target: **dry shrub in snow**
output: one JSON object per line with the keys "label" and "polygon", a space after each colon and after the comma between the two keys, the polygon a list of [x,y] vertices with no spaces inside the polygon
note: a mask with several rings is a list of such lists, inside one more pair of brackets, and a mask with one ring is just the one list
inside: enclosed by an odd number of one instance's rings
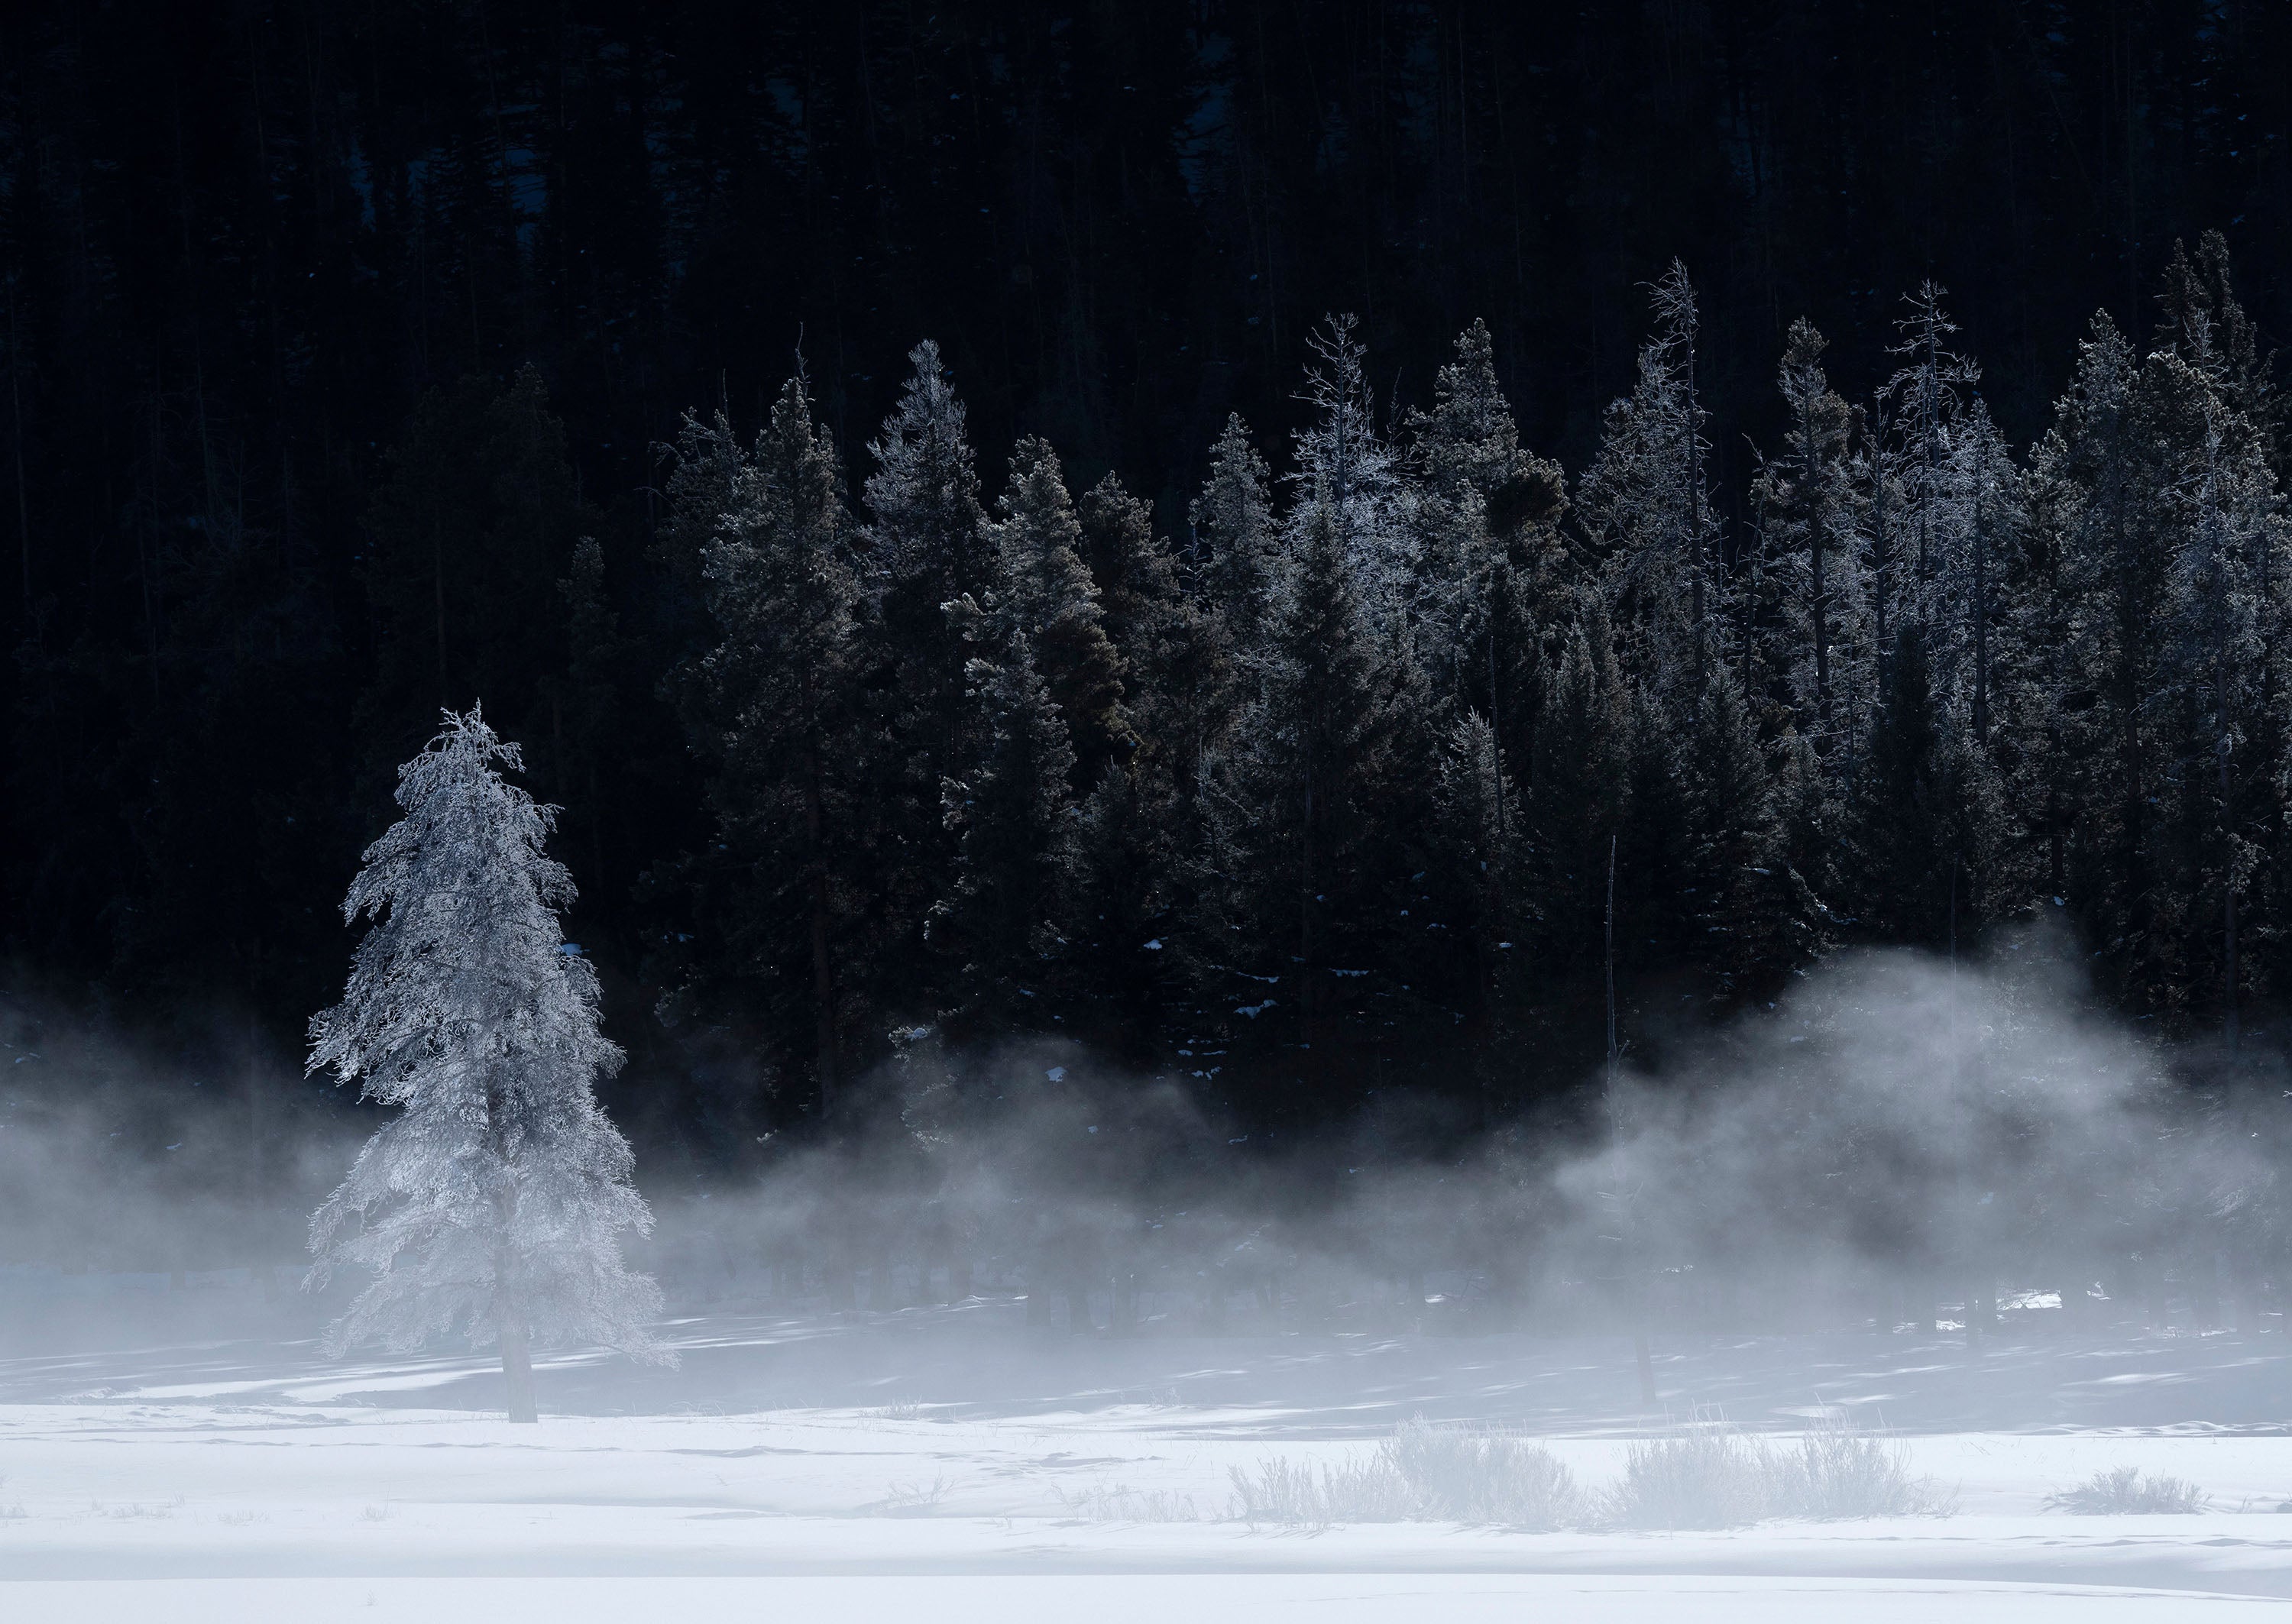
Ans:
{"label": "dry shrub in snow", "polygon": [[1419,1418],[1404,1424],[1368,1460],[1316,1467],[1271,1457],[1253,1472],[1232,1471],[1237,1519],[1324,1528],[1334,1523],[1414,1520],[1454,1521],[1547,1530],[1580,1519],[1583,1500],[1568,1469],[1537,1443],[1505,1429],[1433,1425]]}
{"label": "dry shrub in snow", "polygon": [[1770,1515],[1819,1519],[1941,1514],[1949,1509],[1953,1500],[1931,1480],[1912,1475],[1906,1445],[1865,1434],[1842,1417],[1813,1424],[1793,1445],[1780,1446],[1768,1451]]}
{"label": "dry shrub in snow", "polygon": [[1617,1524],[1637,1528],[1715,1528],[1746,1524],[1769,1514],[1771,1463],[1764,1450],[1718,1419],[1698,1419],[1667,1435],[1632,1444],[1628,1450],[1624,1477],[1604,1497],[1608,1519]]}
{"label": "dry shrub in snow", "polygon": [[2080,1484],[2048,1496],[2047,1505],[2077,1515],[2112,1515],[2193,1514],[2206,1511],[2211,1497],[2188,1481],[2166,1475],[2144,1475],[2138,1467],[2127,1466],[2098,1472]]}
{"label": "dry shrub in snow", "polygon": [[1791,1443],[1745,1437],[1720,1418],[1698,1418],[1673,1434],[1631,1446],[1623,1479],[1605,1498],[1610,1521],[1639,1528],[1709,1528],[1735,1526],[1772,1516],[1827,1519],[1933,1514],[1948,1510],[1949,1501],[1931,1481],[1911,1475],[1904,1445],[1868,1435],[1841,1418],[1819,1422]]}
{"label": "dry shrub in snow", "polygon": [[1541,1530],[1558,1528],[1580,1517],[1583,1499],[1568,1468],[1537,1442],[1505,1429],[1432,1425],[1420,1417],[1402,1425],[1379,1453],[1415,1493],[1419,1516]]}
{"label": "dry shrub in snow", "polygon": [[1338,1523],[1403,1521],[1415,1515],[1415,1499],[1408,1485],[1381,1452],[1364,1461],[1315,1466],[1273,1456],[1262,1461],[1254,1473],[1235,1467],[1230,1474],[1237,1495],[1232,1515],[1241,1521],[1321,1528]]}
{"label": "dry shrub in snow", "polygon": [[1821,1421],[1794,1440],[1775,1442],[1747,1436],[1715,1415],[1699,1416],[1667,1435],[1630,1445],[1622,1479],[1597,1495],[1581,1491],[1568,1469],[1542,1443],[1506,1428],[1431,1424],[1419,1418],[1404,1424],[1368,1459],[1318,1465],[1270,1456],[1253,1471],[1232,1470],[1237,1520],[1320,1528],[1344,1523],[1419,1520],[1492,1524],[1539,1531],[1595,1524],[1641,1530],[1735,1527],[1772,1517],[1826,1519],[1946,1514],[1951,1503],[1932,1481],[1911,1475],[1906,1446],[1865,1434],[1842,1418]]}

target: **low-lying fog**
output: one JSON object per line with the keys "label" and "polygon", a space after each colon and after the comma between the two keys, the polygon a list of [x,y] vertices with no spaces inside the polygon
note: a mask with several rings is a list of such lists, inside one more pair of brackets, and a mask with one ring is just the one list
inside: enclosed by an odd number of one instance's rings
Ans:
{"label": "low-lying fog", "polygon": [[[2041,1306],[2058,1325],[2169,1317],[2226,1324],[2273,1307],[2284,1277],[2285,1093],[2270,1035],[2253,1033],[2237,1058],[2173,1051],[2092,1010],[2070,962],[2039,939],[1966,969],[1901,953],[1844,957],[1808,975],[1788,999],[1640,1069],[1632,1055],[1569,1102],[1499,1123],[1452,1154],[1409,1160],[1387,1147],[1408,1107],[1386,1102],[1342,1132],[1293,1145],[1250,1138],[1177,1085],[1109,1070],[1069,1044],[1013,1045],[961,1062],[922,1046],[874,1080],[875,1125],[835,1148],[775,1149],[755,1178],[704,1183],[638,1158],[659,1224],[631,1258],[660,1278],[673,1314],[714,1306],[890,1308],[981,1296],[1024,1297],[1027,1321],[1052,1331],[1215,1336],[1279,1329],[1765,1331],[1849,1325],[1982,1331]],[[12,1346],[179,1326],[224,1287],[230,1323],[308,1334],[327,1308],[299,1293],[303,1220],[346,1166],[370,1120],[246,1057],[244,1073],[167,1092],[168,1111],[124,1112],[150,1061],[16,1010],[0,1139],[0,1331]]]}

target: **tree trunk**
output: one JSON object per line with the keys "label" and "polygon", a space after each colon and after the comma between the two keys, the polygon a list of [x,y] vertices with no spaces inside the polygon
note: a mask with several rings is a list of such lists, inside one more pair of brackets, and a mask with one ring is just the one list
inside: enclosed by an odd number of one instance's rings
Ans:
{"label": "tree trunk", "polygon": [[528,1330],[520,1310],[506,1293],[497,1297],[497,1324],[505,1388],[507,1419],[513,1423],[536,1423],[537,1419],[534,1395]]}
{"label": "tree trunk", "polygon": [[[2238,932],[2234,845],[2231,832],[2232,815],[2231,805],[2230,740],[2224,726],[2216,747],[2223,843],[2225,1043],[2232,1055],[2240,1045]],[[2216,682],[2226,682],[2225,671],[2216,676]]]}
{"label": "tree trunk", "polygon": [[1803,393],[1800,414],[1804,457],[1803,483],[1806,502],[1811,573],[1810,608],[1815,655],[1818,747],[1827,755],[1829,750],[1830,682],[1828,641],[1828,597],[1826,577],[1824,519],[1812,400]]}
{"label": "tree trunk", "polygon": [[1988,558],[1988,529],[1984,516],[1981,486],[1987,477],[1987,441],[1978,442],[1979,459],[1977,464],[1973,535],[1974,553],[1973,632],[1975,668],[1973,719],[1977,743],[1987,745],[1989,733],[1988,622],[1989,616]]}
{"label": "tree trunk", "polygon": [[1303,781],[1303,813],[1302,829],[1299,961],[1300,1042],[1307,1049],[1311,1049],[1313,1010],[1312,920],[1314,873],[1314,792],[1312,742],[1309,732],[1306,745]]}
{"label": "tree trunk", "polygon": [[20,389],[20,367],[12,284],[10,295],[10,370],[12,401],[13,407],[13,439],[16,507],[20,536],[20,563],[21,574],[21,613],[25,626],[29,626],[32,612],[32,578],[28,519],[28,503],[24,456],[24,423]]}
{"label": "tree trunk", "polygon": [[1888,632],[1888,595],[1893,561],[1887,525],[1884,448],[1885,423],[1883,392],[1874,400],[1870,444],[1873,473],[1872,499],[1874,658],[1871,663],[1874,694],[1873,714],[1884,708],[1892,648]]}
{"label": "tree trunk", "polygon": [[[834,1119],[837,1079],[834,985],[830,953],[830,894],[824,835],[821,751],[816,726],[808,729],[804,792],[804,806],[810,862],[811,943],[815,1009],[816,1073],[821,1122]],[[816,678],[806,673],[806,706],[815,704],[811,689]]]}

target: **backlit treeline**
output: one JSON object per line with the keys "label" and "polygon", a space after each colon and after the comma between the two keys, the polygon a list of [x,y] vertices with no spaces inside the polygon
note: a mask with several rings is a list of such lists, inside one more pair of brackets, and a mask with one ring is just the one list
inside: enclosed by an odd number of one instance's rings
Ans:
{"label": "backlit treeline", "polygon": [[1829,945],[1868,942],[1971,951],[1999,923],[2047,916],[2080,936],[2110,995],[2182,1031],[2235,1036],[2240,1009],[2271,999],[2283,949],[2287,563],[2277,399],[2217,236],[2172,261],[2154,333],[2131,336],[2096,315],[2041,440],[2009,446],[1984,406],[1977,349],[1931,283],[1904,300],[1890,377],[1833,380],[1815,327],[1796,323],[1774,372],[1786,429],[1760,450],[1743,519],[1723,520],[1698,378],[1696,291],[1678,264],[1657,285],[1633,391],[1609,408],[1596,461],[1570,475],[1520,442],[1483,325],[1459,334],[1424,408],[1393,410],[1374,392],[1353,324],[1336,317],[1314,334],[1302,386],[1311,421],[1283,446],[1229,418],[1177,535],[1112,475],[1076,489],[1050,442],[1021,438],[1005,469],[981,470],[968,440],[959,385],[926,341],[896,409],[864,448],[830,445],[800,373],[752,436],[719,415],[688,418],[676,447],[662,547],[708,623],[667,686],[708,772],[714,840],[669,876],[696,922],[676,953],[677,1007],[754,1021],[794,1089],[832,1117],[845,1084],[887,1053],[929,1037],[1063,1032],[1140,1065],[1326,1095],[1431,1078],[1480,1111],[1500,1111],[1529,1072],[1598,1052],[1609,910],[1627,1029],[1761,1003]]}

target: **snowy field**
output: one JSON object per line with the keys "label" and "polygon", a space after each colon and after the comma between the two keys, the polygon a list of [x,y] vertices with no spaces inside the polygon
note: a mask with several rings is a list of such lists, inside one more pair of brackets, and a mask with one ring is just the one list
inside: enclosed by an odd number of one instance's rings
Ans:
{"label": "snowy field", "polygon": [[[1646,1435],[1628,1344],[1608,1339],[1393,1335],[1071,1339],[1030,1329],[1008,1298],[885,1314],[717,1315],[674,1323],[679,1371],[573,1358],[543,1367],[538,1427],[498,1419],[498,1373],[471,1357],[327,1363],[252,1290],[214,1289],[200,1334],[139,1339],[81,1331],[8,1338],[0,1364],[0,1619],[13,1624],[409,1619],[427,1624],[827,1616],[840,1624],[886,1620],[1438,1619],[2020,1620],[2247,1617],[2292,1597],[2292,1339],[2280,1332],[1998,1338],[1977,1358],[1955,1336],[1658,1337],[1657,1378],[1670,1411],[1720,1405],[1739,1427],[1787,1432],[1833,1407],[1903,1436],[1914,1467],[1949,1491],[1947,1514],[1860,1521],[1774,1521],[1715,1532],[1531,1532],[1412,1522],[1282,1527],[1233,1519],[1230,1472],[1267,1460],[1359,1460],[1409,1416],[1514,1423],[1541,1436],[1583,1482],[1612,1480],[1634,1436]],[[2046,1499],[2097,1471],[2129,1465],[2186,1478],[2213,1496],[2202,1515],[2071,1516]]]}

